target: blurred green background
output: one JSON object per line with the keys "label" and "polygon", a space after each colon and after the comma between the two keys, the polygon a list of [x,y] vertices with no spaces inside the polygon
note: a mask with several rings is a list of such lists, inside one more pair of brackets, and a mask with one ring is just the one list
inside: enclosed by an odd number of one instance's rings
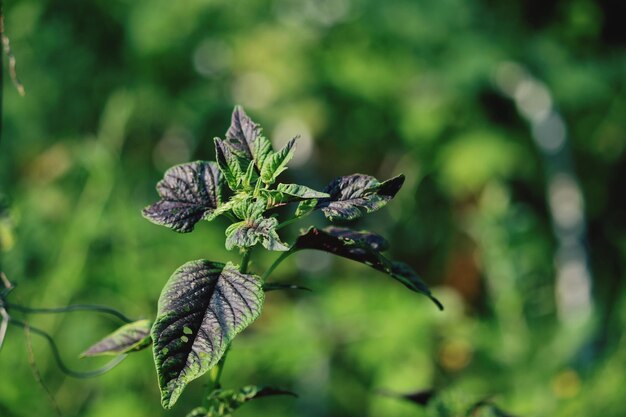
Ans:
{"label": "blurred green background", "polygon": [[[179,235],[142,219],[139,210],[156,199],[154,186],[167,167],[185,161],[213,158],[212,137],[225,134],[233,104],[242,104],[278,145],[300,132],[299,151],[286,177],[319,188],[334,177],[360,171],[382,179],[405,172],[408,182],[391,205],[354,225],[386,235],[392,243],[391,256],[410,263],[432,287],[447,309],[440,313],[427,301],[367,267],[309,252],[292,258],[277,270],[274,280],[307,285],[315,292],[275,292],[268,294],[263,317],[235,341],[224,374],[225,387],[265,383],[296,391],[301,397],[264,399],[242,407],[239,416],[423,416],[424,410],[379,392],[409,393],[432,387],[469,399],[492,398],[504,409],[517,416],[625,416],[623,378],[626,367],[626,298],[623,287],[626,259],[626,152],[626,55],[625,6],[618,0],[501,1],[423,0],[232,0],[5,0],[5,26],[27,95],[21,98],[5,74],[3,136],[0,145],[0,191],[9,199],[11,220],[2,221],[2,268],[18,286],[12,300],[39,307],[89,302],[114,306],[134,317],[153,317],[161,288],[174,269],[190,259],[238,260],[223,248],[225,222],[202,223],[193,234]],[[64,377],[55,366],[47,345],[33,335],[36,361],[64,416],[97,417],[182,416],[201,401],[204,379],[190,385],[173,411],[162,411],[150,350],[134,354],[104,377],[85,381]],[[0,356],[0,417],[53,416],[51,405],[31,374],[23,332],[12,326]],[[75,313],[62,316],[32,317],[31,323],[50,331],[62,347],[63,357],[75,368],[92,369],[102,362],[76,359],[80,352],[119,324],[98,314]],[[256,255],[252,267],[260,271],[273,257]]]}

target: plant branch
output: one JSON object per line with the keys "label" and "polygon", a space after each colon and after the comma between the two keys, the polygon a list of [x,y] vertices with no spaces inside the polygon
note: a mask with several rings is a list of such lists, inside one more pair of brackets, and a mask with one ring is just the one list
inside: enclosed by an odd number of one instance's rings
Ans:
{"label": "plant branch", "polygon": [[6,303],[7,308],[19,311],[26,314],[56,314],[80,311],[90,311],[108,314],[116,317],[126,323],[131,323],[135,321],[114,308],[103,306],[86,304],[72,305],[66,307],[54,308],[34,308],[23,306],[18,304]]}
{"label": "plant branch", "polygon": [[61,356],[58,348],[53,338],[46,332],[40,329],[31,326],[26,322],[21,321],[11,318],[10,317],[8,323],[25,329],[44,338],[48,343],[52,351],[55,360],[60,370],[67,375],[76,378],[83,379],[95,377],[103,374],[112,369],[124,360],[127,355],[121,355],[111,361],[104,366],[95,370],[85,372],[72,370],[66,366]]}

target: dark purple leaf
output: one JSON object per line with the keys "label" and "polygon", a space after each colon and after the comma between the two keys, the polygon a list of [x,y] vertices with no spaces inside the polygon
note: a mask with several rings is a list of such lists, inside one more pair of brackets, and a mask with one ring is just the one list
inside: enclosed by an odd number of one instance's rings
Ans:
{"label": "dark purple leaf", "polygon": [[442,310],[442,305],[432,294],[427,286],[407,264],[392,261],[383,256],[376,247],[381,245],[382,237],[370,232],[350,232],[350,238],[345,238],[349,233],[343,228],[332,227],[321,230],[313,227],[297,238],[292,250],[310,249],[323,251],[362,263],[389,275],[403,284],[411,290],[426,295]]}
{"label": "dark purple leaf", "polygon": [[362,217],[365,213],[369,213],[377,210],[386,205],[397,193],[404,182],[404,176],[400,175],[381,183],[374,177],[362,174],[354,174],[347,176],[339,177],[334,180],[325,188],[324,192],[329,193],[331,197],[320,200],[317,207],[321,208],[327,218],[331,220],[352,220]]}
{"label": "dark purple leaf", "polygon": [[144,217],[156,224],[165,226],[179,232],[184,233],[192,231],[196,223],[202,219],[209,216],[217,207],[220,202],[222,179],[219,169],[214,162],[196,161],[175,166],[167,170],[162,180],[158,182],[156,189],[161,199],[143,210]]}

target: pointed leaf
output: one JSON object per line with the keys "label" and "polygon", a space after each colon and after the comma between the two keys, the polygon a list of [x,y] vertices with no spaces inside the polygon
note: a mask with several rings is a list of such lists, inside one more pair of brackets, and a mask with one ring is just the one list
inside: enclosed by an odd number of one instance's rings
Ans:
{"label": "pointed leaf", "polygon": [[226,249],[230,250],[236,246],[244,248],[253,246],[260,242],[266,249],[276,251],[286,251],[290,248],[281,241],[275,229],[279,222],[273,217],[267,218],[259,217],[261,218],[249,219],[236,223],[229,226],[226,231]]}
{"label": "pointed leaf", "polygon": [[[315,190],[308,187],[296,184],[278,184],[275,190],[261,190],[261,191],[268,201],[268,205],[271,207],[276,207],[295,202],[329,197],[329,195]],[[313,203],[313,208],[317,203],[317,199],[314,205]]]}
{"label": "pointed leaf", "polygon": [[375,178],[371,176],[360,174],[352,174],[354,175],[340,177],[334,180],[328,185],[324,191],[331,195],[330,197],[319,201],[318,206],[329,220],[352,220],[362,217],[365,213],[369,213],[377,210],[383,207],[394,197],[401,187],[404,182],[404,176],[402,175],[393,178],[381,183]]}
{"label": "pointed leaf", "polygon": [[205,260],[186,263],[173,274],[164,288],[159,299],[158,316],[151,330],[154,343],[154,355],[162,396],[162,403],[165,408],[171,408],[187,384],[205,373],[217,363],[234,337],[256,319],[260,314],[264,295],[259,277],[241,273],[230,263],[226,265]]}
{"label": "pointed leaf", "polygon": [[[262,130],[259,124],[252,121],[241,106],[236,106],[232,114],[231,125],[226,133],[226,143],[236,155],[247,161],[252,161],[258,152],[263,153],[263,149],[266,149],[264,144],[259,145],[258,139],[261,135]],[[269,149],[271,152],[271,144]]]}
{"label": "pointed leaf", "polygon": [[225,179],[230,189],[234,191],[238,190],[244,175],[237,156],[224,143],[220,138],[214,138],[216,156],[217,164]]}
{"label": "pointed leaf", "polygon": [[371,232],[352,232],[348,239],[346,230],[342,228],[327,228],[322,230],[312,227],[297,239],[291,250],[311,249],[324,251],[362,263],[387,274],[399,281],[411,290],[426,295],[442,310],[442,305],[432,294],[426,285],[408,265],[400,262],[393,262],[382,255],[377,248],[385,246],[381,237]]}
{"label": "pointed leaf", "polygon": [[270,184],[274,183],[276,179],[286,168],[286,166],[293,156],[295,151],[295,144],[298,137],[295,137],[288,142],[280,151],[273,153],[265,159],[261,171],[261,178],[266,184]]}
{"label": "pointed leaf", "polygon": [[151,342],[150,331],[152,324],[149,320],[140,320],[125,325],[120,328],[92,346],[80,356],[83,357],[88,357],[104,355],[118,355],[134,351],[138,351],[150,346]]}
{"label": "pointed leaf", "polygon": [[196,223],[203,218],[207,218],[217,207],[221,199],[222,176],[216,164],[212,162],[196,161],[175,166],[167,170],[162,180],[158,183],[156,188],[161,198],[158,202],[147,207],[143,211],[144,217],[156,224],[163,225],[179,232],[184,233],[192,231]]}

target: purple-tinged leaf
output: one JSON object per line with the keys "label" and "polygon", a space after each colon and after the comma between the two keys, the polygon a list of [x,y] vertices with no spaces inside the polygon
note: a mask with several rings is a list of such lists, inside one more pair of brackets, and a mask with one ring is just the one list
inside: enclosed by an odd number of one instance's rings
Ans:
{"label": "purple-tinged leaf", "polygon": [[156,189],[161,199],[143,210],[144,217],[156,224],[162,225],[182,233],[191,232],[197,222],[210,216],[220,203],[221,197],[222,177],[218,168],[214,162],[196,161],[175,166],[167,170],[162,180],[158,182]]}
{"label": "purple-tinged leaf", "polygon": [[231,125],[226,133],[226,143],[236,155],[248,161],[253,160],[259,143],[257,139],[261,136],[262,130],[260,125],[252,121],[241,106],[236,106],[233,111],[231,121]]}
{"label": "purple-tinged leaf", "polygon": [[179,268],[170,278],[160,295],[157,319],[152,328],[154,355],[162,398],[162,403],[165,408],[171,408],[174,404],[187,384],[205,373],[217,363],[234,337],[249,325],[260,315],[264,294],[259,277],[241,273],[230,263],[226,265],[205,260],[200,260],[187,263]]}
{"label": "purple-tinged leaf", "polygon": [[87,357],[107,355],[118,355],[130,352],[141,350],[151,345],[150,329],[152,325],[150,321],[146,320],[140,320],[124,325],[100,341],[93,345],[80,356]]}
{"label": "purple-tinged leaf", "polygon": [[355,174],[347,176],[339,177],[332,181],[324,190],[331,197],[319,200],[317,208],[321,208],[327,218],[332,221],[337,220],[352,220],[362,217],[365,213],[369,213],[377,210],[386,205],[397,193],[404,182],[404,176],[400,175],[381,183],[374,177],[362,174]]}
{"label": "purple-tinged leaf", "polygon": [[229,147],[225,145],[224,141],[219,138],[214,138],[217,165],[231,190],[235,191],[239,189],[245,175],[240,165],[239,160]]}
{"label": "purple-tinged leaf", "polygon": [[383,238],[371,232],[352,232],[349,239],[345,236],[349,235],[345,228],[328,228],[321,230],[313,227],[298,238],[291,249],[295,251],[305,249],[310,249],[323,251],[362,263],[387,274],[403,284],[409,289],[427,296],[442,310],[442,305],[432,294],[426,285],[412,269],[406,264],[389,260],[380,253],[378,247],[385,247]]}

